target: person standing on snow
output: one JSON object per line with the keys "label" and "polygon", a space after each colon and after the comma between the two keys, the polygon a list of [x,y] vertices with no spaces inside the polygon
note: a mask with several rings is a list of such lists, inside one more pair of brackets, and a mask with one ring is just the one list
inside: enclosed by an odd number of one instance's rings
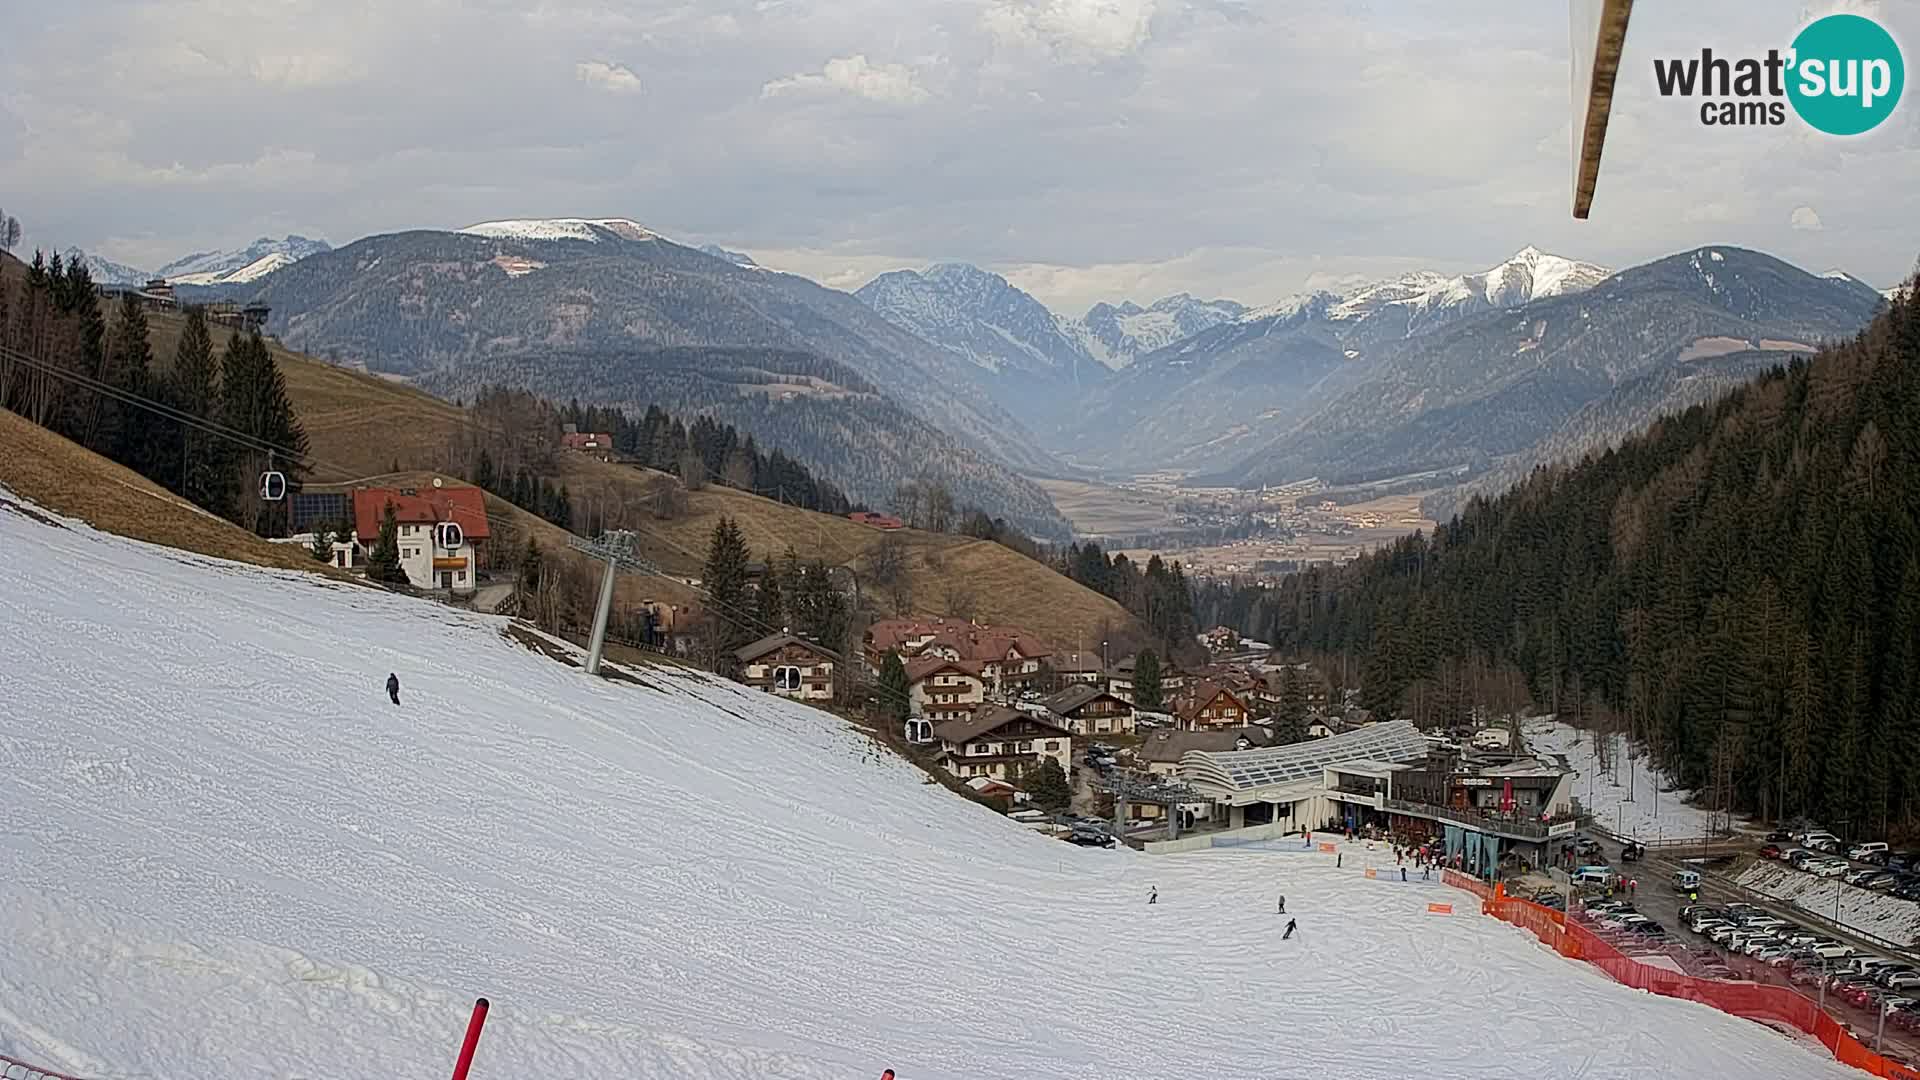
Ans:
{"label": "person standing on snow", "polygon": [[1150,888],[1148,904],[1152,905],[1157,903],[1157,885]]}
{"label": "person standing on snow", "polygon": [[1285,905],[1285,898],[1283,893],[1278,899],[1278,903],[1277,914],[1286,914]]}
{"label": "person standing on snow", "polygon": [[1288,940],[1294,933],[1296,929],[1296,921],[1290,918],[1288,923],[1285,928],[1283,935],[1283,941]]}
{"label": "person standing on snow", "polygon": [[400,684],[396,674],[390,673],[386,685],[386,689],[393,704],[397,705],[400,704],[399,695]]}

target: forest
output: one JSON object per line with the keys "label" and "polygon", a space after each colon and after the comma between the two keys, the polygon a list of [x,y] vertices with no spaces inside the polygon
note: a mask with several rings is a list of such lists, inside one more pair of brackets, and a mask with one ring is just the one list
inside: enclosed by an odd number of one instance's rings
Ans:
{"label": "forest", "polygon": [[1781,820],[1807,814],[1857,835],[1911,834],[1920,816],[1920,458],[1920,309],[1910,284],[1864,331],[1755,379],[1723,398],[1659,420],[1637,437],[1570,467],[1543,468],[1498,498],[1476,498],[1431,536],[1416,534],[1346,566],[1296,573],[1272,588],[1215,586],[1201,591],[1200,608],[1282,648],[1358,655],[1364,701],[1375,710],[1407,716],[1419,706],[1437,723],[1470,704],[1473,672],[1516,670],[1536,703],[1579,722],[1617,726],[1641,742],[1680,785],[1703,790],[1710,803]]}
{"label": "forest", "polygon": [[286,476],[288,496],[299,490],[306,468],[307,442],[275,360],[259,334],[231,332],[218,352],[204,310],[190,307],[174,356],[158,357],[152,352],[146,308],[131,292],[120,296],[109,319],[84,261],[36,253],[29,266],[0,255],[0,405],[133,470],[200,507],[262,534],[274,533],[283,520],[260,497],[261,475],[271,469]]}

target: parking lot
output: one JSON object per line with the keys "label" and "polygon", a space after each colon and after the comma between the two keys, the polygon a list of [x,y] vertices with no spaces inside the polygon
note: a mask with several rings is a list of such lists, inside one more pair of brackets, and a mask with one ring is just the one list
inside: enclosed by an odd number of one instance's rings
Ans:
{"label": "parking lot", "polygon": [[[1846,969],[1857,960],[1880,961],[1885,969],[1920,969],[1920,963],[1812,924],[1805,914],[1783,905],[1765,903],[1707,874],[1698,891],[1698,904],[1727,927],[1701,926],[1706,933],[1695,932],[1680,912],[1693,903],[1673,887],[1673,875],[1684,865],[1656,855],[1634,862],[1623,862],[1621,844],[1602,839],[1600,856],[1585,861],[1606,863],[1639,883],[1631,901],[1631,912],[1660,925],[1662,934],[1634,933],[1619,911],[1604,919],[1576,898],[1574,914],[1635,957],[1702,977],[1787,985],[1819,1001],[1824,978],[1826,1009],[1871,1047],[1880,1004],[1891,1006],[1884,1033],[1884,1053],[1914,1065],[1920,1059],[1920,984],[1898,990]],[[1752,937],[1734,937],[1744,931],[1759,936],[1761,950],[1769,946],[1789,952],[1770,963],[1746,954],[1743,948]],[[1824,958],[1812,952],[1815,939],[1830,943]],[[1588,892],[1586,902],[1606,907],[1604,895]],[[1616,888],[1614,898],[1623,901],[1626,893]],[[1710,936],[1717,929],[1724,940],[1717,942]],[[1885,975],[1887,981],[1909,982]]]}

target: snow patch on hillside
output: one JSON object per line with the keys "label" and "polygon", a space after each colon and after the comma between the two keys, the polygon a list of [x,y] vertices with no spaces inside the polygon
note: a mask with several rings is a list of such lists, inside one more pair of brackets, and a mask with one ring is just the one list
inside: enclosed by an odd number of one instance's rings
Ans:
{"label": "snow patch on hillside", "polygon": [[1690,803],[1695,793],[1675,788],[1656,771],[1642,749],[1629,754],[1625,734],[1612,734],[1610,759],[1616,764],[1611,773],[1600,770],[1595,733],[1549,718],[1525,721],[1523,732],[1534,754],[1561,755],[1578,775],[1572,793],[1601,826],[1620,835],[1645,841],[1703,836],[1722,818]]}
{"label": "snow patch on hillside", "polygon": [[1777,862],[1763,861],[1749,867],[1738,877],[1738,883],[1812,913],[1875,936],[1909,946],[1920,941],[1920,904],[1854,886],[1838,879],[1819,877]]}
{"label": "snow patch on hillside", "polygon": [[456,231],[464,234],[503,239],[528,240],[580,240],[597,243],[609,234],[622,239],[639,241],[657,239],[658,235],[636,222],[622,218],[592,219],[566,218],[514,219],[478,223]]}
{"label": "snow patch on hillside", "polygon": [[[1310,1076],[1330,1080],[1413,1074],[1438,1080],[1573,1075],[1605,1080],[1723,1077],[1838,1079],[1856,1074],[1757,1025],[1617,985],[1434,884],[1367,881],[1351,847],[1341,870],[1319,855],[1273,851],[1165,856],[1083,849],[1041,837],[949,793],[830,715],[674,669],[636,669],[641,684],[594,679],[510,642],[504,620],[295,573],[240,566],[0,512],[0,668],[8,677],[0,715],[0,912],[0,1049],[57,1068],[111,1076],[426,1076],[447,1070],[477,994],[493,1001],[475,1075],[844,1080],[894,1068],[902,1079]],[[1282,943],[1272,908],[1282,891],[1301,933]],[[388,671],[402,682],[397,708],[381,692]],[[1458,915],[1428,915],[1428,900],[1452,900]]]}

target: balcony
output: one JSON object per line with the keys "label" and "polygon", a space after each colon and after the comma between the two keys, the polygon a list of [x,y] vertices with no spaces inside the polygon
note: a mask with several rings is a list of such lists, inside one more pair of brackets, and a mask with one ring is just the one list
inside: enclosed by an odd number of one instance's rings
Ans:
{"label": "balcony", "polygon": [[1571,833],[1575,818],[1570,814],[1556,815],[1546,820],[1529,812],[1491,813],[1427,803],[1388,798],[1383,800],[1382,808],[1389,811],[1423,817],[1461,826],[1486,834],[1543,842],[1550,837]]}

